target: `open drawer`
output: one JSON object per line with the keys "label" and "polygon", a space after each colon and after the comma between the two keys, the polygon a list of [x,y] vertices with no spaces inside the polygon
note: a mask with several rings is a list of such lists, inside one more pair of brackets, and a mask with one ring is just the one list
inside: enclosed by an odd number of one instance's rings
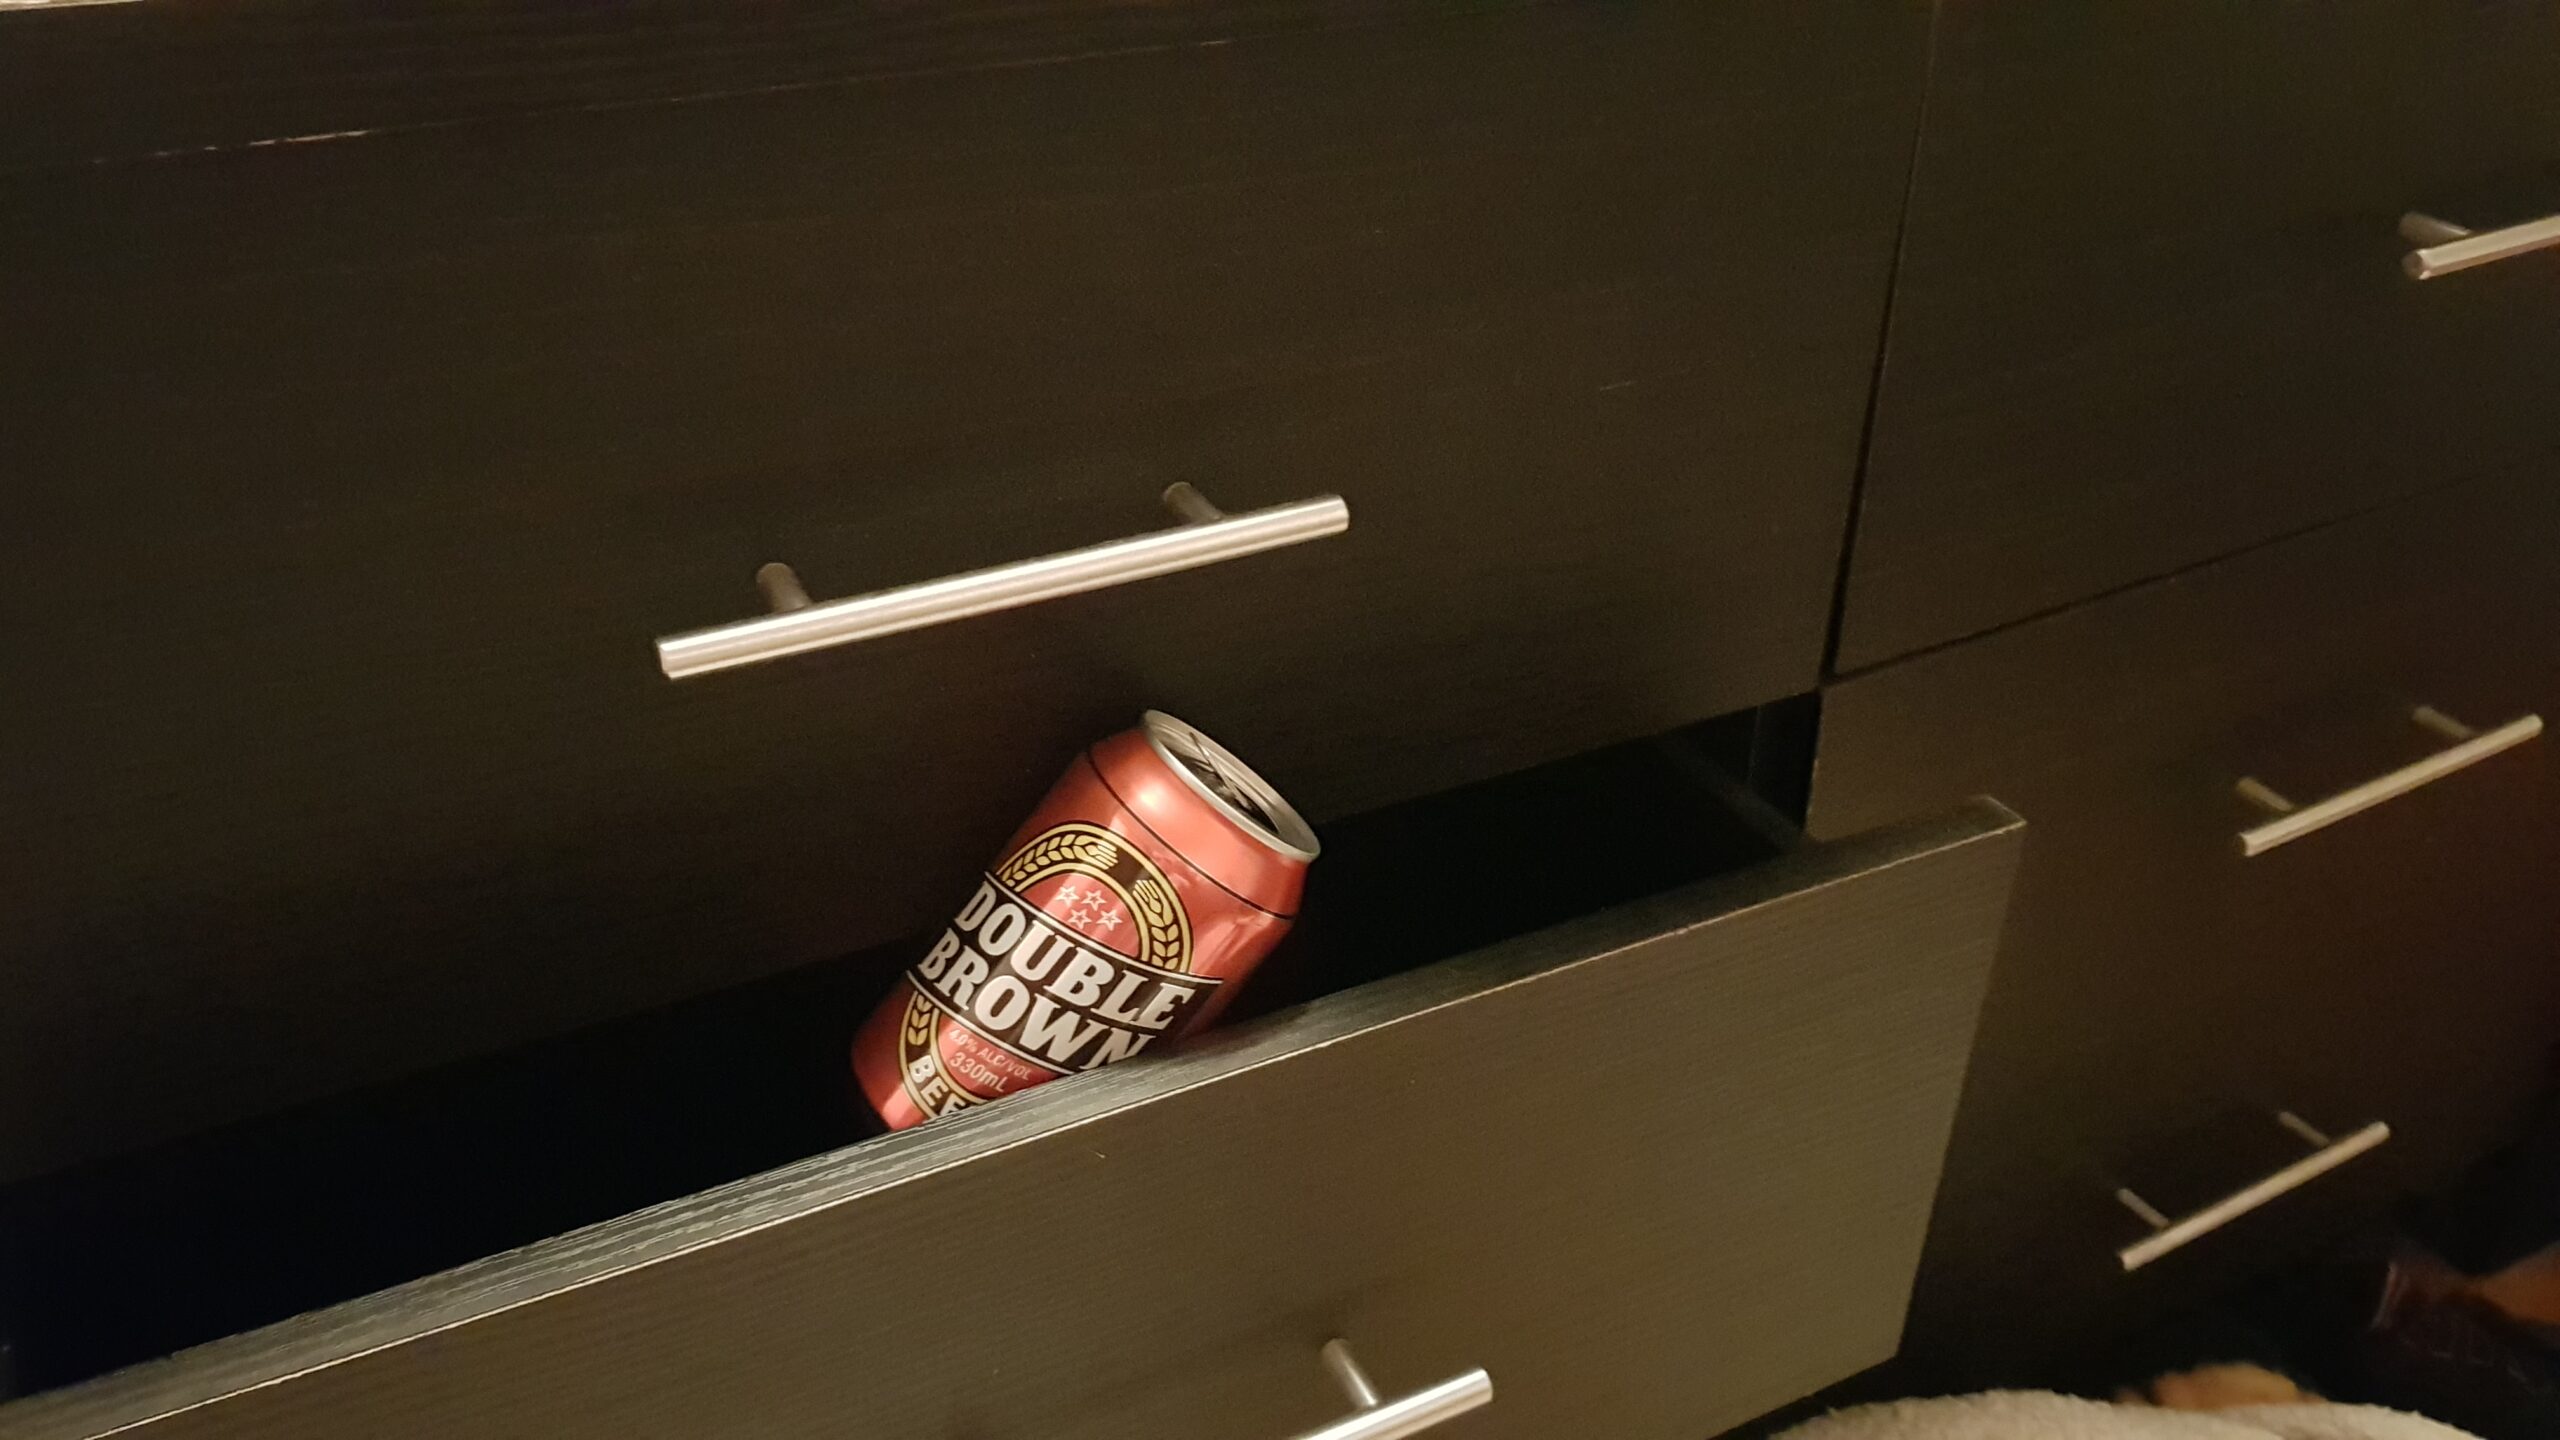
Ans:
{"label": "open drawer", "polygon": [[[1839,842],[1774,853],[1665,742],[1593,755],[1348,822],[1330,834],[1300,933],[1255,983],[1276,1008],[1173,1053],[1050,1085],[987,1109],[839,1149],[0,1409],[0,1437],[305,1437],[901,1436],[922,1439],[1297,1435],[1346,1413],[1318,1350],[1343,1337],[1391,1397],[1484,1368],[1498,1399],[1448,1434],[1696,1440],[1887,1357],[1895,1348],[2014,861],[2019,822],[1988,801]],[[454,1199],[260,1197],[312,1212],[279,1230],[282,1265],[399,1236],[369,1205],[500,1206],[545,1192],[543,1175],[475,1176],[463,1150],[446,1166],[410,1167]],[[168,1264],[121,1262],[136,1307],[159,1304],[176,1271],[238,1247],[185,1229],[183,1186],[170,1186],[159,1222],[130,1228]],[[697,1104],[642,1143],[681,1148],[730,1127]],[[55,1250],[101,1250],[93,1206],[60,1205]],[[709,1041],[665,1050],[710,1085],[734,1065]],[[773,1006],[837,1044],[855,1016]],[[491,1126],[546,1100],[480,1090]],[[18,1316],[25,1342],[42,1348],[41,1306]],[[898,956],[848,963],[883,983]]]}

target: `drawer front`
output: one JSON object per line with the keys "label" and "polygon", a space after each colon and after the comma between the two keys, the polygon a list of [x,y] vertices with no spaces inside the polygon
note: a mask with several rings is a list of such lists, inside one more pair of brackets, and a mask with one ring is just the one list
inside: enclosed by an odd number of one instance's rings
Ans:
{"label": "drawer front", "polygon": [[2403,272],[2402,215],[2416,210],[2483,231],[2560,214],[2560,6],[2178,0],[2168,4],[2059,6],[2023,1],[1947,7],[1898,284],[1838,659],[1858,669],[2490,469],[2560,439],[2548,378],[2560,365],[2560,257],[2547,251],[2419,283]]}
{"label": "drawer front", "polygon": [[[1807,689],[1816,676],[1925,36],[1911,8],[1881,0],[1553,7],[976,69],[656,106],[627,106],[35,172],[0,185],[7,329],[0,467],[18,479],[0,590],[13,612],[0,669],[48,704],[11,713],[5,800],[47,846],[15,873],[0,936],[18,983],[0,1029],[0,1179],[783,968],[924,927],[1077,747],[1160,705],[1248,755],[1319,820]],[[1348,535],[1144,584],[676,685],[659,677],[651,637],[749,615],[758,565],[786,559],[823,599],[1162,528],[1161,490],[1182,478],[1234,512],[1336,490],[1351,502]]]}
{"label": "drawer front", "polygon": [[1297,1434],[1345,1410],[1316,1361],[1323,1340],[1346,1336],[1385,1389],[1412,1390],[1481,1365],[1493,1374],[1497,1400],[1451,1435],[1543,1437],[1575,1429],[1638,1440],[1709,1435],[1892,1353],[2014,860],[2015,818],[1979,803],[1950,816],[1795,855],[1268,1017],[1173,1057],[1112,1069],[319,1315],[0,1411],[10,1440],[87,1436],[755,1436],[1078,1437]]}
{"label": "drawer front", "polygon": [[[2560,802],[2544,740],[2522,744],[2251,859],[2235,835],[2269,818],[2234,794],[2242,775],[2306,804],[2416,761],[2452,743],[2409,722],[2422,702],[2488,726],[2560,705],[2560,590],[2546,558],[2560,531],[2548,475],[2530,473],[2398,508],[1858,679],[1827,695],[1812,820],[1820,833],[1937,792],[1997,791],[2035,827],[1968,1088],[1913,1325],[1965,1373],[1990,1382],[2051,1346],[2123,1324],[2282,1257],[2334,1221],[2369,1216],[2392,1191],[2435,1183],[2494,1143],[2539,1091],[2560,1019],[2560,909],[2549,898]],[[2308,1153],[2276,1118],[2285,1111],[2341,1138],[2376,1120],[2394,1127],[2388,1145],[2129,1277],[2115,1254],[2147,1229],[2111,1197],[2130,1185],[2174,1218]]]}
{"label": "drawer front", "polygon": [[946,0],[927,9],[843,6],[828,0],[779,0],[750,14],[707,4],[601,10],[566,0],[520,0],[480,11],[280,5],[131,9],[81,16],[61,6],[11,16],[0,59],[0,173],[234,148],[286,136],[327,136],[727,94],[979,66],[1053,62],[1062,56],[1220,43],[1290,31],[1452,16],[1479,7],[1474,0],[1230,0],[1172,7],[1148,0]]}

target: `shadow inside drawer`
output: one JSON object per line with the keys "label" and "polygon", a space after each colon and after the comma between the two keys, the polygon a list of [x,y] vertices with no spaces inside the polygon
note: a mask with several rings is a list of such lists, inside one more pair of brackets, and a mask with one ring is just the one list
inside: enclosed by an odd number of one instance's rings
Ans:
{"label": "shadow inside drawer", "polygon": [[[854,1027],[921,944],[864,952],[632,1018],[17,1186],[0,1195],[0,1340],[12,1345],[19,1391],[54,1388],[861,1141],[878,1129],[851,1085],[847,1056]],[[1693,734],[1615,747],[1330,825],[1296,930],[1248,984],[1233,1018],[1263,1014],[1770,857],[1777,846],[1736,812],[1699,762],[1708,740]]]}

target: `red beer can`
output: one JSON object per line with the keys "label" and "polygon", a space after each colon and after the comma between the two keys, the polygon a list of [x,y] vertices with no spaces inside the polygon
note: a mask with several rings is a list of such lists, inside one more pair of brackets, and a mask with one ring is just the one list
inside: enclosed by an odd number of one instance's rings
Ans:
{"label": "red beer can", "polygon": [[1183,721],[1148,711],[1137,728],[1102,740],[1078,757],[1011,841],[951,922],[861,1027],[853,1044],[853,1068],[868,1102],[892,1128],[901,1128],[1149,1050],[1212,1019],[1290,926],[1318,842],[1300,815],[1237,757]]}

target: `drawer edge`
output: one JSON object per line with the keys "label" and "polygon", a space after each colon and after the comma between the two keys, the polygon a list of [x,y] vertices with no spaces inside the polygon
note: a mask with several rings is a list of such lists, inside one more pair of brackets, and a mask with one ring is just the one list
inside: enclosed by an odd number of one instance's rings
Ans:
{"label": "drawer edge", "polygon": [[1008,1104],[880,1138],[659,1205],[275,1325],[0,1408],[0,1436],[12,1440],[69,1440],[135,1431],[264,1387],[281,1384],[842,1206],[925,1177],[1320,1048],[1407,1023],[1512,987],[1581,968],[1664,936],[1715,926],[1772,905],[1815,900],[1828,890],[1975,845],[1992,845],[2011,864],[2024,821],[1996,801],[1976,797],[1944,813],[1805,847],[1743,871],[1700,881],[1250,1022],[1145,1065],[1119,1067],[1016,1097]]}

